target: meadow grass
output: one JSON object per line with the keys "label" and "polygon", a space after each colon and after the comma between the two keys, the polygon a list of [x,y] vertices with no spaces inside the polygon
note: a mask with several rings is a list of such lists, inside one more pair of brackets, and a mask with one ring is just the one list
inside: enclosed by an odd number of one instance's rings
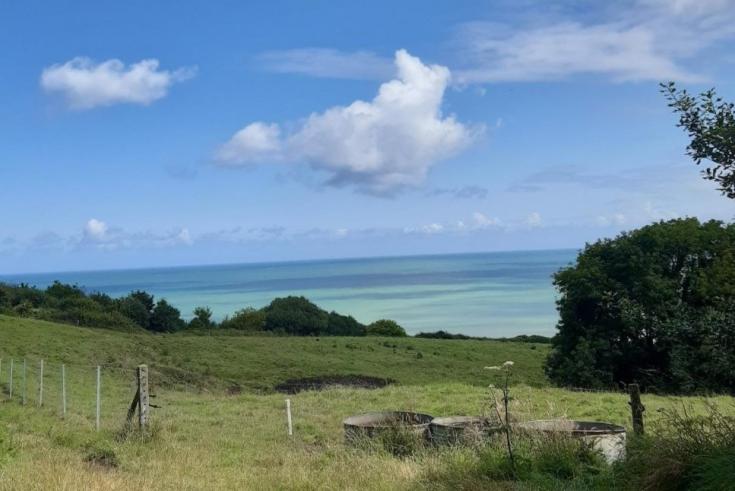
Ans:
{"label": "meadow grass", "polygon": [[[4,358],[0,382],[4,397],[0,407],[0,489],[260,489],[492,489],[583,488],[591,483],[544,476],[528,483],[486,478],[498,469],[478,474],[477,469],[489,465],[502,466],[502,453],[489,448],[485,453],[463,448],[423,449],[402,458],[385,451],[356,449],[345,445],[341,420],[362,412],[398,409],[422,412],[437,416],[486,414],[489,410],[486,384],[495,382],[483,366],[514,358],[518,381],[512,388],[511,414],[519,420],[561,417],[612,422],[630,427],[626,394],[573,392],[545,386],[541,372],[543,347],[481,341],[443,341],[406,339],[394,342],[402,348],[378,350],[384,339],[372,339],[218,338],[130,335],[63,326],[42,322],[0,318],[0,339]],[[157,408],[152,410],[152,429],[146,434],[121,434],[125,411],[133,395],[132,374],[126,367],[142,361],[157,361],[162,349],[170,352],[166,365],[189,373],[208,364],[211,373],[184,386],[171,373],[154,372],[150,378]],[[35,406],[37,379],[28,378],[28,405],[20,406],[17,388],[13,400],[7,400],[7,355],[46,358],[48,367],[57,367],[60,361],[77,360],[69,385],[71,405],[66,419],[59,418],[59,381],[53,368],[46,368],[44,407]],[[351,372],[394,377],[400,384],[374,390],[338,388],[284,396],[267,389],[274,383],[293,376],[294,369],[304,375]],[[643,395],[649,423],[659,416],[659,409],[687,405],[695,414],[707,411],[704,399]],[[103,362],[107,365],[103,374],[103,431],[94,431],[94,364]],[[404,344],[422,350],[440,352],[432,364],[422,365],[429,357],[409,359]],[[294,437],[287,436],[284,401],[287,396],[293,403]],[[728,414],[735,414],[732,397],[717,397],[707,400]],[[239,381],[246,390],[232,395],[225,390],[232,381]],[[246,384],[256,372],[262,358],[262,383]],[[301,352],[306,352],[303,364],[295,365]],[[349,342],[364,349],[345,348]],[[465,349],[473,358],[459,357]],[[383,363],[369,362],[373,355]],[[330,357],[332,348],[340,354]],[[239,365],[247,374],[238,374]]]}

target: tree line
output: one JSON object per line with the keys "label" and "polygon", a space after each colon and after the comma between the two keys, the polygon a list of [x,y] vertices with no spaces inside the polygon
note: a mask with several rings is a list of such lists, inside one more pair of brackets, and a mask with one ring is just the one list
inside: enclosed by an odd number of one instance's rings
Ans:
{"label": "tree line", "polygon": [[267,306],[261,309],[247,308],[240,310],[218,322],[213,317],[212,311],[207,307],[194,308],[192,320],[187,321],[182,318],[180,310],[163,298],[157,299],[150,293],[140,290],[131,291],[128,295],[115,298],[100,292],[87,293],[81,287],[56,281],[43,290],[26,284],[15,285],[0,283],[0,313],[91,327],[129,331],[142,330],[159,333],[169,333],[187,330],[231,330],[243,333],[266,333],[278,335],[327,336],[406,336],[405,330],[393,320],[382,319],[365,326],[351,316],[326,311],[304,297],[289,296],[275,299]]}

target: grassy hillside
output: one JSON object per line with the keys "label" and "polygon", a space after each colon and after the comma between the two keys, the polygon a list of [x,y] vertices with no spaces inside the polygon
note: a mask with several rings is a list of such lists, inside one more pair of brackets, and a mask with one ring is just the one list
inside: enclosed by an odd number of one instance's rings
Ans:
{"label": "grassy hillside", "polygon": [[482,367],[513,359],[517,367],[517,380],[528,385],[538,387],[546,385],[541,366],[548,351],[548,345],[494,341],[359,337],[324,337],[320,338],[276,337],[190,336],[183,333],[159,335],[124,333],[76,327],[29,319],[0,316],[0,357],[14,357],[45,358],[47,362],[90,366],[100,364],[116,369],[131,368],[142,362],[150,365],[158,383],[167,386],[180,384],[213,390],[236,387],[266,391],[285,380],[310,376],[356,374],[395,379],[401,385],[423,385],[433,383],[462,383],[480,386],[487,386],[487,374]]}
{"label": "grassy hillside", "polygon": [[[345,417],[362,412],[395,409],[413,410],[439,416],[489,413],[487,383],[497,383],[497,373],[483,370],[484,365],[514,360],[512,415],[519,420],[559,417],[607,421],[629,426],[629,408],[625,394],[572,392],[545,386],[541,366],[546,347],[486,341],[405,340],[357,338],[248,338],[129,334],[79,328],[37,321],[0,317],[0,350],[3,360],[0,384],[0,489],[408,489],[591,489],[587,484],[545,474],[527,484],[477,478],[477,455],[468,449],[425,449],[407,458],[398,458],[386,452],[358,450],[345,445],[341,423]],[[328,373],[357,373],[397,379],[399,384],[376,390],[339,388],[285,396],[271,391],[274,384],[288,378]],[[134,390],[130,368],[141,361],[155,367],[152,379],[156,408],[152,410],[152,430],[150,435],[121,437],[120,429]],[[704,400],[643,395],[649,424],[659,416],[658,409],[685,404],[695,413],[704,410]],[[94,431],[94,365],[103,363],[102,394],[102,431]],[[60,419],[60,362],[67,363],[68,415]],[[27,406],[20,405],[19,358],[27,357]],[[7,399],[8,356],[16,359],[14,399]],[[294,437],[287,436],[283,398],[290,397],[293,409]],[[44,406],[38,407],[38,361],[44,357]],[[730,413],[735,412],[732,398],[722,397],[709,400]],[[615,478],[604,474],[600,476],[611,490]],[[238,383],[245,389],[240,393],[227,389]]]}

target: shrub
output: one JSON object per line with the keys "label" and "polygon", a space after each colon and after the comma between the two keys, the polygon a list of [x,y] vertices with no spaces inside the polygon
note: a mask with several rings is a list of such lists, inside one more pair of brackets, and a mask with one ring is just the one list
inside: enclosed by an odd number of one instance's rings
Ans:
{"label": "shrub", "polygon": [[179,310],[169,304],[165,299],[161,299],[156,304],[153,310],[150,321],[150,330],[157,332],[174,332],[182,329],[185,325],[184,321],[181,319]]}
{"label": "shrub", "polygon": [[236,311],[232,317],[227,317],[220,323],[220,327],[224,329],[233,329],[242,331],[253,332],[263,331],[265,327],[266,314],[264,310],[258,310],[250,307]]}
{"label": "shrub", "polygon": [[369,336],[401,337],[406,337],[407,335],[405,330],[395,321],[386,319],[382,319],[377,321],[376,321],[367,326],[366,333]]}
{"label": "shrub", "polygon": [[719,490],[730,489],[735,479],[735,418],[723,415],[715,406],[710,405],[707,415],[692,415],[686,408],[663,411],[662,416],[649,430],[649,435],[633,440],[628,447],[626,459],[617,465],[616,474],[628,489],[683,490],[687,489],[708,490]]}
{"label": "shrub", "polygon": [[366,327],[350,316],[341,315],[333,311],[329,313],[328,318],[327,329],[325,334],[339,336],[364,336]]}
{"label": "shrub", "polygon": [[298,335],[319,335],[327,330],[329,320],[326,312],[304,297],[289,296],[284,298],[276,298],[265,309],[265,329],[271,331],[282,331],[287,334]]}

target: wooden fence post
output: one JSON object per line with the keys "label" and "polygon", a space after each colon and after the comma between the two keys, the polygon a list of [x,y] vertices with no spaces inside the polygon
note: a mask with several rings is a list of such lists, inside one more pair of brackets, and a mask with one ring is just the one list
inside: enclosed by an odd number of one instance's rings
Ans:
{"label": "wooden fence post", "polygon": [[12,399],[13,395],[13,369],[14,361],[11,357],[10,365],[9,378],[9,398]]}
{"label": "wooden fence post", "polygon": [[44,361],[42,358],[40,361],[39,385],[39,394],[38,403],[39,407],[43,407],[43,388],[44,366]]}
{"label": "wooden fence post", "polygon": [[61,366],[61,389],[62,395],[61,393],[62,403],[62,418],[66,417],[67,404],[66,403],[66,394],[65,371],[65,366],[63,363]]}
{"label": "wooden fence post", "polygon": [[148,372],[147,365],[138,365],[137,372],[139,407],[139,426],[141,430],[145,429],[147,427],[149,416],[149,395]]}
{"label": "wooden fence post", "polygon": [[101,378],[101,368],[98,364],[96,374],[96,431],[100,431],[100,400]]}
{"label": "wooden fence post", "polygon": [[639,384],[630,384],[629,387],[630,399],[629,403],[631,407],[633,428],[635,434],[642,435],[644,431],[643,413],[645,410],[645,406],[641,403]]}

